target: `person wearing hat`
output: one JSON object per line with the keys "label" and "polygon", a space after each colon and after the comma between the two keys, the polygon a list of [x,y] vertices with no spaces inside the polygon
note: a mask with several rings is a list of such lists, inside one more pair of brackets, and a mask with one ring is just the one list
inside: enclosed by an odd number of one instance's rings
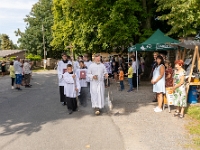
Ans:
{"label": "person wearing hat", "polygon": [[58,77],[59,90],[60,94],[60,102],[62,102],[62,105],[66,105],[66,99],[64,93],[64,84],[63,75],[65,72],[68,64],[72,64],[72,62],[68,60],[66,53],[62,53],[62,61],[61,59],[58,63],[57,71]]}
{"label": "person wearing hat", "polygon": [[94,62],[90,65],[88,69],[87,76],[89,77],[90,81],[90,92],[91,96],[92,108],[94,108],[96,116],[100,114],[100,109],[104,108],[104,98],[105,88],[104,81],[105,77],[106,79],[108,78],[108,74],[106,69],[104,65],[101,62],[100,54],[98,53],[94,55]]}

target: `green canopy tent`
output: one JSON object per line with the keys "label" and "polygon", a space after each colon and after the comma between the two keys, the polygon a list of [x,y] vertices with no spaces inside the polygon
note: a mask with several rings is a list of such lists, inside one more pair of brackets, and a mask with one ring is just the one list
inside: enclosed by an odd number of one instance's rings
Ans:
{"label": "green canopy tent", "polygon": [[156,30],[158,31],[156,31],[144,42],[140,44],[137,44],[133,46],[128,48],[128,52],[141,51],[152,51],[169,50],[176,50],[176,47],[171,46],[171,43],[178,43],[180,42],[176,40],[171,38],[168,36],[166,36],[163,32],[158,29]]}
{"label": "green canopy tent", "polygon": [[[140,52],[143,51],[159,51],[166,50],[164,51],[169,50],[176,50],[176,47],[175,47],[170,44],[174,43],[178,43],[180,42],[167,36],[161,31],[158,28],[146,41],[140,44],[137,44],[128,48],[128,56],[130,52],[136,52],[136,62],[138,61],[137,58],[137,52],[140,51]],[[137,72],[137,91],[138,89],[138,71]],[[129,60],[129,55],[128,58]],[[138,67],[138,65],[136,66]],[[138,70],[138,68],[136,69]]]}

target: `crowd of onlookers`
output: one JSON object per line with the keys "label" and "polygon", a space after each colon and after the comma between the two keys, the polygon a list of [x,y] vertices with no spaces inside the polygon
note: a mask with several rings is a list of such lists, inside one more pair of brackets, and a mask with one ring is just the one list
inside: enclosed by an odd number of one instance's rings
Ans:
{"label": "crowd of onlookers", "polygon": [[[9,69],[11,80],[11,89],[23,90],[21,88],[21,86],[26,86],[24,87],[29,88],[33,85],[30,84],[31,74],[32,73],[31,71],[32,63],[29,61],[25,59],[26,60],[22,59],[21,60],[18,56],[14,61],[10,61],[10,65],[8,71]],[[1,64],[2,77],[3,76],[4,76],[6,72],[6,63],[4,60]]]}
{"label": "crowd of onlookers", "polygon": [[[145,63],[143,57],[140,56],[140,53],[136,59],[135,55],[132,55],[130,60],[126,62],[124,58],[121,55],[109,57],[111,58],[102,58],[102,62],[105,66],[109,75],[109,77],[114,79],[115,81],[120,83],[120,91],[123,91],[124,89],[124,85],[123,80],[124,82],[124,76],[127,76],[130,88],[129,89],[127,92],[130,92],[134,90],[135,87],[136,89],[138,85],[137,82],[137,78],[139,83],[139,81],[141,76],[144,72],[144,65]],[[110,83],[109,81],[107,86],[107,82],[105,82],[106,87],[109,86],[109,82]],[[137,76],[137,74],[138,75],[138,79]],[[138,74],[137,73],[138,71]]]}

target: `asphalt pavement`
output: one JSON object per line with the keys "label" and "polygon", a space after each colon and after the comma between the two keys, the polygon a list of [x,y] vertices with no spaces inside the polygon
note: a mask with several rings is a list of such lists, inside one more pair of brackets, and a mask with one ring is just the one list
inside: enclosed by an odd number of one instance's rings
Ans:
{"label": "asphalt pavement", "polygon": [[62,106],[59,100],[57,76],[55,71],[47,71],[43,72],[33,73],[33,79],[31,80],[32,88],[26,88],[22,87],[22,91],[12,90],[10,84],[10,76],[0,77],[0,150],[171,150],[182,150],[189,149],[185,145],[189,143],[187,132],[184,127],[187,122],[188,121],[175,118],[166,110],[161,113],[156,113],[152,111],[156,104],[151,102],[153,98],[152,88],[150,84],[143,83],[142,82],[138,92],[127,93],[126,91],[120,92],[118,90],[118,84],[116,83],[111,84],[110,90],[113,101],[113,110],[111,111],[106,107],[100,116],[95,116],[89,100],[87,107],[79,107],[79,111],[69,115],[66,106]]}

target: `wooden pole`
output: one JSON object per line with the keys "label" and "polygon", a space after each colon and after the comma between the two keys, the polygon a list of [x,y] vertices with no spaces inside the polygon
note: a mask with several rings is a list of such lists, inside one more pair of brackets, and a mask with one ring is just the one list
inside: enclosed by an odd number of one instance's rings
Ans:
{"label": "wooden pole", "polygon": [[182,59],[182,51],[180,49],[179,52],[178,59]]}
{"label": "wooden pole", "polygon": [[190,86],[191,78],[193,71],[194,64],[197,56],[197,50],[199,50],[195,48],[193,57],[190,71],[188,79],[188,85],[186,87],[186,95],[188,95],[189,88]]}
{"label": "wooden pole", "polygon": [[45,42],[44,31],[44,27],[42,23],[42,28],[43,40],[43,44],[44,56],[44,60],[43,65],[44,63],[44,69],[46,69],[46,62],[47,64],[46,59],[46,53]]}
{"label": "wooden pole", "polygon": [[184,61],[186,53],[186,49],[184,47],[184,51],[182,57],[183,62]]}
{"label": "wooden pole", "polygon": [[176,49],[176,60],[180,59],[178,58],[179,56],[179,46],[177,51]]}
{"label": "wooden pole", "polygon": [[199,53],[198,46],[195,46],[195,49],[197,53],[197,72],[198,72],[200,68],[199,63]]}

